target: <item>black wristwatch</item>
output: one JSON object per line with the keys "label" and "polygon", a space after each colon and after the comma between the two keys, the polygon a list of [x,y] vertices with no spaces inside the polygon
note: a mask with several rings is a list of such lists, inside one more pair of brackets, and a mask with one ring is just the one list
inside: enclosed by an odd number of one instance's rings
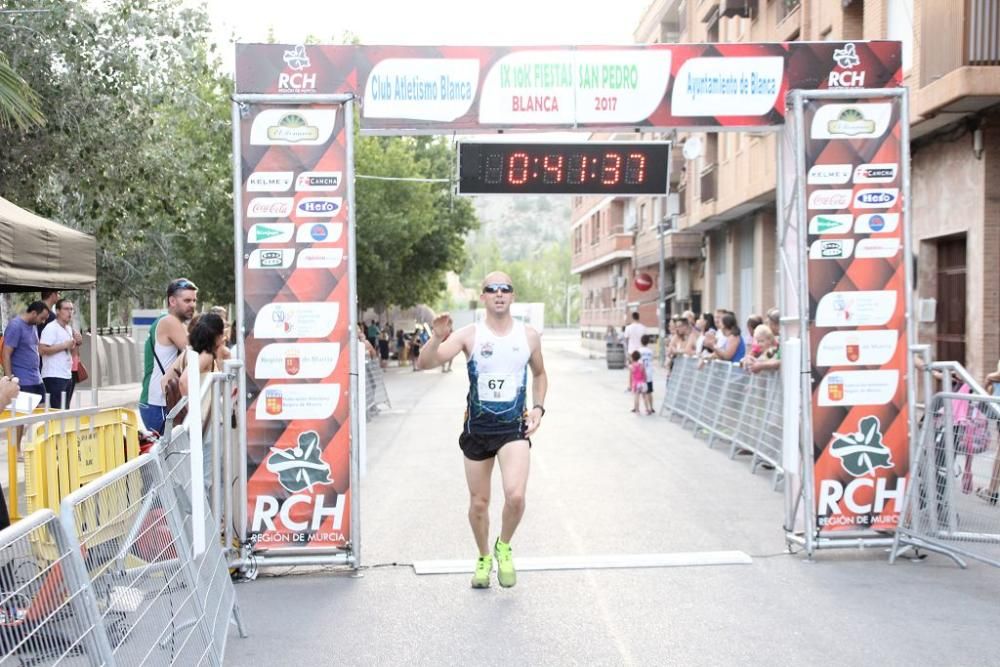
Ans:
{"label": "black wristwatch", "polygon": [[545,415],[546,411],[543,405],[539,404],[535,404],[532,409],[533,409],[537,408],[541,410],[543,416]]}

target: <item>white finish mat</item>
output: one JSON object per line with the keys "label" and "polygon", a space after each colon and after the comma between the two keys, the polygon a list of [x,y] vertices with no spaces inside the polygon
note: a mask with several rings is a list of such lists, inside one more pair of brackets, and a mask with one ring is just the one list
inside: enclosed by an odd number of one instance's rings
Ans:
{"label": "white finish mat", "polygon": [[[743,551],[713,551],[703,552],[648,554],[595,555],[543,557],[515,557],[515,568],[520,572],[528,571],[667,567],[707,566],[712,565],[743,565],[752,563],[751,557]],[[416,575],[473,573],[475,562],[473,558],[459,560],[431,560],[415,561],[413,565]]]}

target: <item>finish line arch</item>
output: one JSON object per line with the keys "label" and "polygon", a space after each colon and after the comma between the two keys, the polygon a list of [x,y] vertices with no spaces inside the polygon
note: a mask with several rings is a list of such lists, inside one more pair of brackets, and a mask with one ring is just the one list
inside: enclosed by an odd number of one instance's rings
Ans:
{"label": "finish line arch", "polygon": [[[356,288],[353,127],[356,110],[364,134],[463,134],[517,131],[656,132],[778,132],[779,302],[789,340],[806,339],[798,354],[786,355],[786,416],[802,425],[785,443],[786,540],[807,548],[884,542],[881,532],[895,524],[906,478],[913,421],[910,296],[908,114],[899,41],[857,41],[564,47],[372,46],[237,44],[233,114],[235,267],[239,355],[245,362],[248,389],[240,398],[248,535],[261,564],[361,564],[359,476],[365,411],[359,407]],[[845,464],[838,443],[851,445],[872,416],[879,421],[880,465]],[[872,327],[896,332],[889,354],[865,336]],[[880,227],[857,227],[880,216]],[[846,331],[857,350],[845,352]]]}

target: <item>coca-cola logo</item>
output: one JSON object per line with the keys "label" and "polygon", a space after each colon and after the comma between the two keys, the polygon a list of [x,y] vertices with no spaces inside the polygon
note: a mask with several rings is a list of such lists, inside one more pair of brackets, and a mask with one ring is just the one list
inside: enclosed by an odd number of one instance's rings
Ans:
{"label": "coca-cola logo", "polygon": [[276,197],[264,197],[262,198],[256,198],[250,201],[247,211],[247,216],[253,218],[260,218],[264,217],[275,218],[289,217],[293,207],[294,198]]}
{"label": "coca-cola logo", "polygon": [[811,193],[808,203],[808,207],[812,209],[824,209],[831,210],[848,208],[851,200],[852,190],[848,189],[832,189],[828,190],[818,190]]}

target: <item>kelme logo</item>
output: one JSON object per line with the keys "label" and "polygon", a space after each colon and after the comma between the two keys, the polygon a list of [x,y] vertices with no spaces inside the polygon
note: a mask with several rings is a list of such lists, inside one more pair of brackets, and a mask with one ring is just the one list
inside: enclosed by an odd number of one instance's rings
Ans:
{"label": "kelme logo", "polygon": [[831,454],[839,459],[844,470],[855,477],[861,477],[875,472],[877,468],[893,469],[892,452],[883,444],[879,418],[867,415],[858,422],[859,431],[851,434],[834,433],[835,439],[830,448]]}
{"label": "kelme logo", "polygon": [[268,471],[276,474],[282,487],[292,494],[308,490],[314,485],[332,484],[330,465],[320,458],[319,435],[314,431],[306,431],[299,435],[296,447],[290,449],[270,448],[270,453],[266,466]]}

